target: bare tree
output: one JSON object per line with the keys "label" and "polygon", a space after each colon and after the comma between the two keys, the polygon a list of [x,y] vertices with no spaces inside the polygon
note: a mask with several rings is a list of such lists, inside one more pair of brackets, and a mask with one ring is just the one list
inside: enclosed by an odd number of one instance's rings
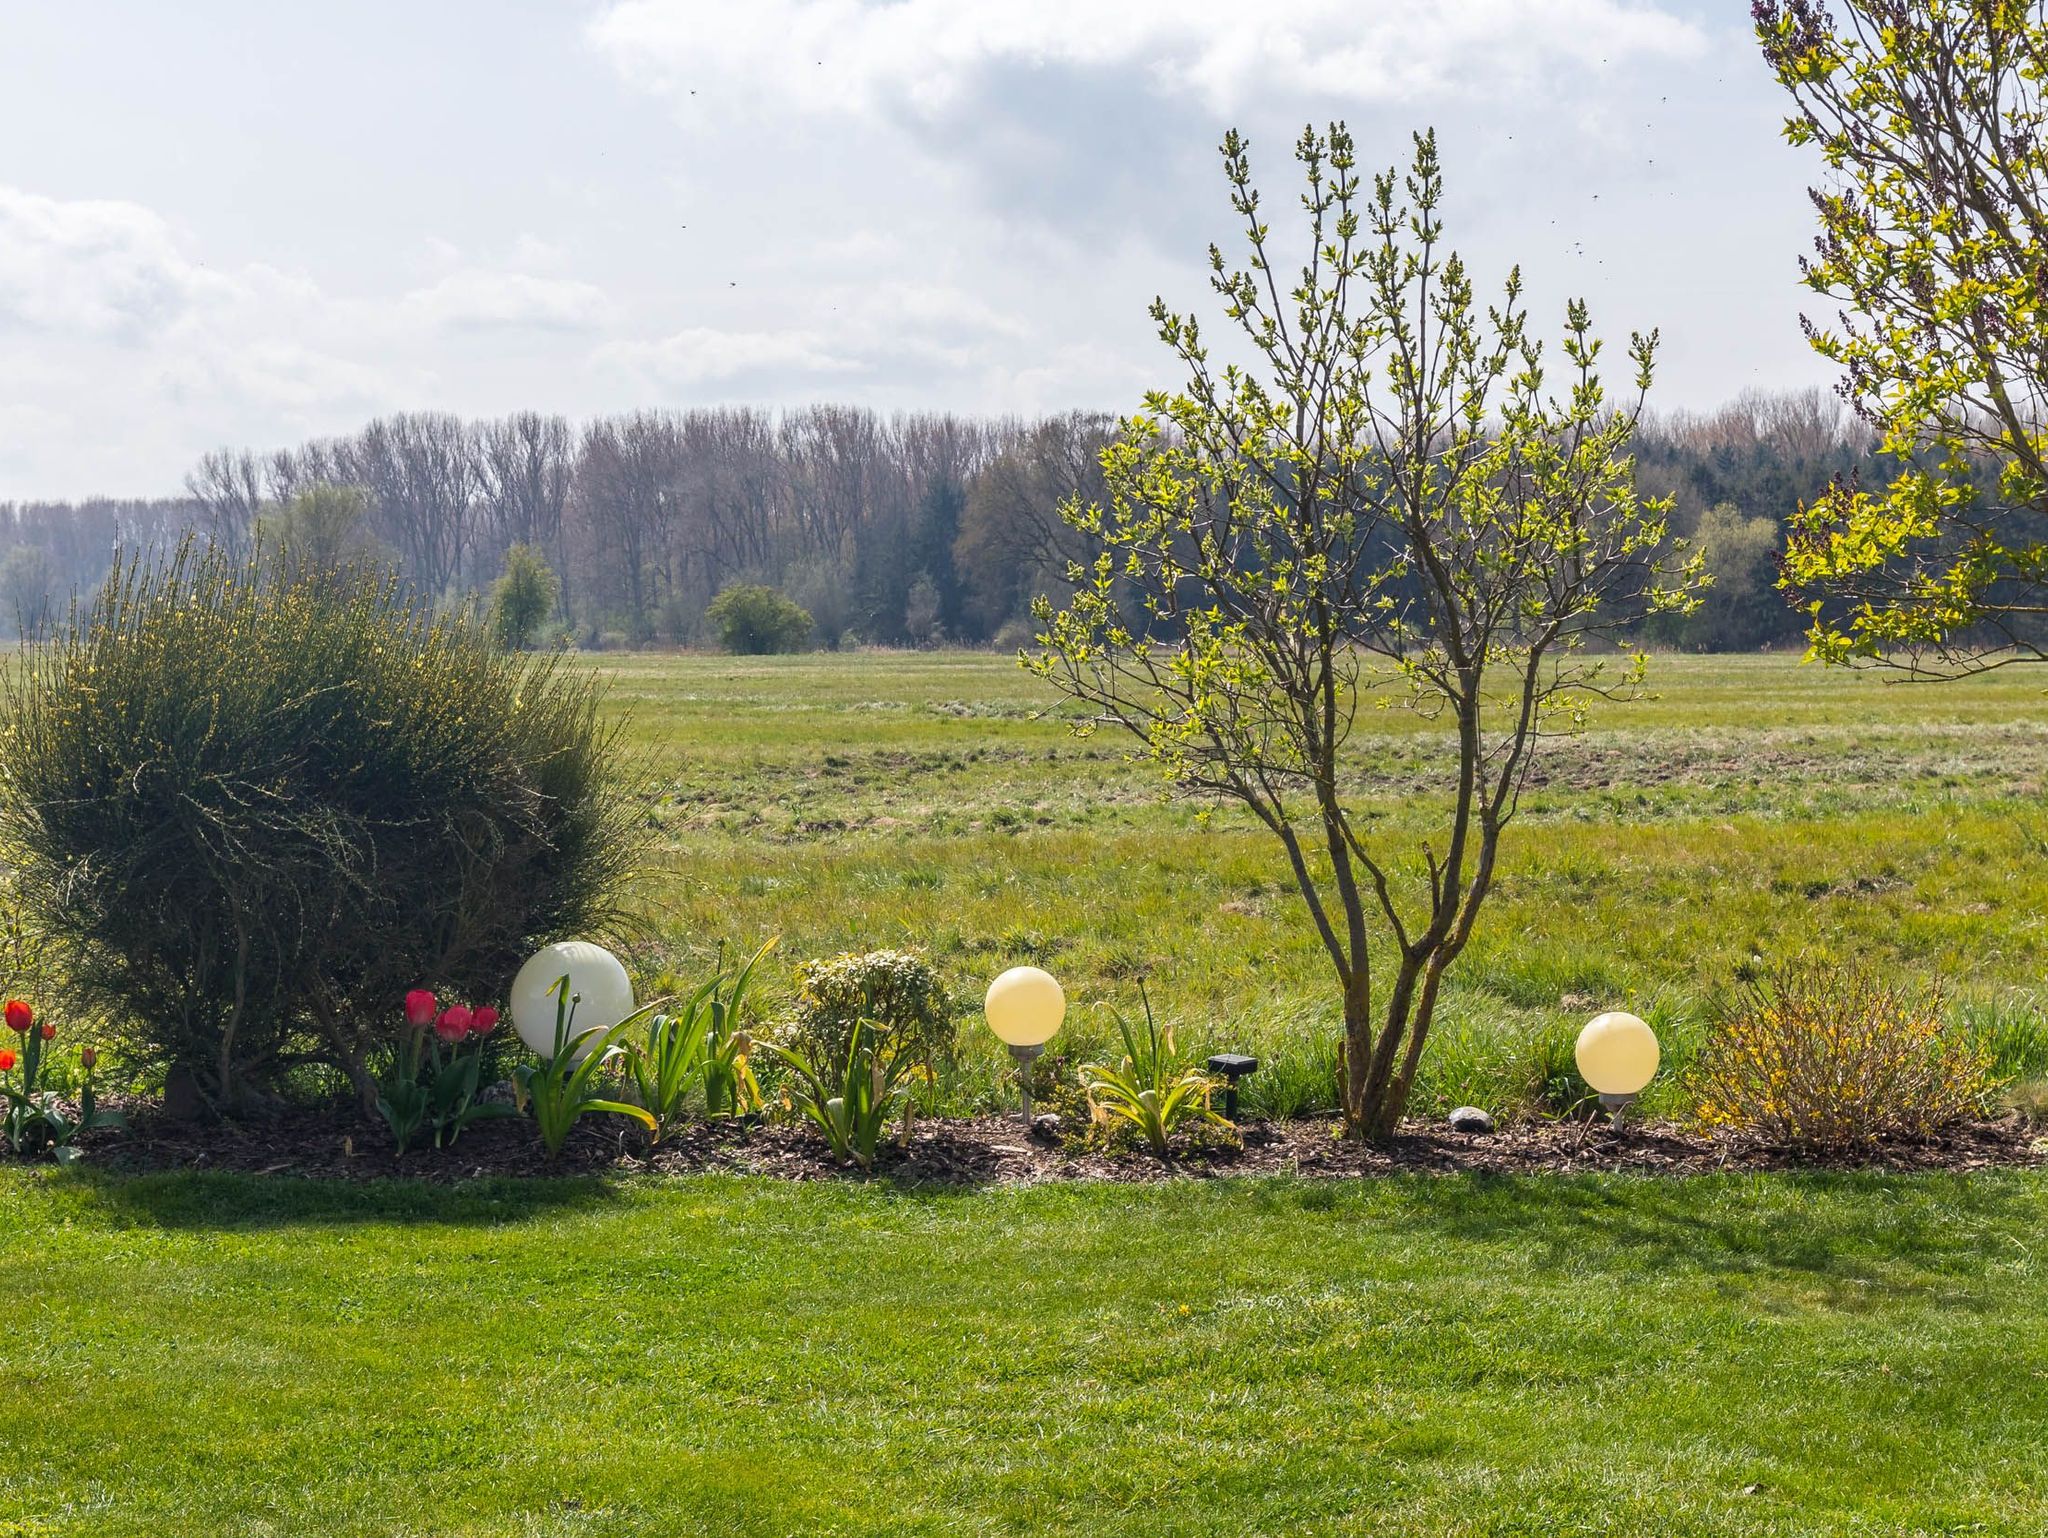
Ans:
{"label": "bare tree", "polygon": [[220,449],[205,455],[186,479],[186,489],[199,506],[208,540],[238,559],[249,553],[252,532],[265,503],[265,466],[255,453],[245,450]]}
{"label": "bare tree", "polygon": [[472,536],[479,478],[469,432],[459,418],[441,413],[413,413],[379,419],[337,447],[337,483],[361,487],[371,498],[373,529],[399,552],[415,584],[431,598],[452,590],[461,579]]}
{"label": "bare tree", "polygon": [[1025,612],[1034,594],[1064,591],[1065,572],[1087,554],[1085,539],[1060,516],[1060,507],[1071,501],[1098,503],[1105,493],[1099,456],[1113,439],[1115,423],[1106,413],[1074,412],[1035,423],[981,469],[970,485],[952,555],[981,627],[988,633]]}

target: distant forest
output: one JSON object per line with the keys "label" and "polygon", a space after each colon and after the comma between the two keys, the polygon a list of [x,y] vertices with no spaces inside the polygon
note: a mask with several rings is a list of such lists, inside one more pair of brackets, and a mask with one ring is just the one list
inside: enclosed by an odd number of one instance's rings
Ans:
{"label": "distant forest", "polygon": [[[1097,452],[1115,428],[1109,415],[1077,413],[1028,422],[823,405],[780,414],[739,407],[635,413],[588,423],[531,413],[483,422],[430,413],[383,417],[354,434],[271,453],[215,451],[188,474],[183,495],[148,500],[0,503],[0,618],[26,639],[47,634],[74,597],[97,588],[117,550],[167,545],[188,532],[243,553],[299,494],[322,485],[358,488],[361,527],[321,533],[359,555],[393,563],[425,594],[449,602],[489,589],[514,544],[538,549],[561,582],[552,634],[586,647],[705,642],[705,609],[719,591],[740,581],[776,587],[811,614],[816,645],[1022,644],[1032,595],[1064,591],[1063,573],[1082,548],[1056,512],[1063,498],[1098,494]],[[1701,611],[1645,636],[1654,644],[1712,651],[1797,644],[1802,623],[1773,588],[1783,521],[1835,475],[1858,472],[1873,453],[1873,437],[1830,392],[1748,393],[1718,411],[1646,417],[1637,444],[1642,489],[1675,497],[1674,531],[1701,542],[1716,580]]]}

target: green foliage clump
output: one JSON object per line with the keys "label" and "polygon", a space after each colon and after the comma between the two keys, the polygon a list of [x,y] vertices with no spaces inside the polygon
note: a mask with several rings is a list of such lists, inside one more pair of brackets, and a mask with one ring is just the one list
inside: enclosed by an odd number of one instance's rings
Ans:
{"label": "green foliage clump", "polygon": [[627,1068],[636,1102],[654,1116],[653,1142],[681,1126],[687,1100],[700,1093],[707,1117],[740,1116],[758,1106],[762,1095],[751,1068],[752,1036],[745,1023],[748,1018],[747,991],[755,969],[778,940],[772,937],[733,975],[721,970],[675,1007],[652,1013],[643,1037],[627,1042]]}
{"label": "green foliage clump", "polygon": [[852,952],[804,964],[799,970],[799,994],[780,1036],[781,1044],[813,1062],[843,1062],[861,1021],[871,1021],[891,1033],[894,1051],[903,1051],[916,1066],[929,1071],[953,1056],[956,1037],[955,1007],[939,974],[925,958],[915,953],[886,949],[862,953]]}
{"label": "green foliage clump", "polygon": [[531,645],[537,632],[554,611],[559,597],[559,580],[540,551],[529,545],[515,544],[507,551],[503,572],[491,591],[490,624],[493,636],[501,647],[514,651]]}
{"label": "green foliage clump", "polygon": [[2048,657],[2040,620],[2047,573],[2041,522],[2048,509],[2048,435],[2039,405],[2048,382],[2048,357],[2034,342],[2048,323],[2048,229],[2039,214],[2048,171],[2043,60],[2048,54],[2048,12],[2041,5],[1964,0],[1756,0],[1752,15],[1765,60],[1792,100],[1784,134],[1826,170],[1811,198],[1820,228],[1801,272],[1808,287],[1828,301],[1826,322],[1807,322],[1810,345],[1842,371],[1841,393],[1874,425],[1897,472],[1877,491],[1843,478],[1801,509],[1789,528],[1782,583],[1809,616],[1812,653],[1829,662],[1872,660],[1924,674],[1964,673]]}
{"label": "green foliage clump", "polygon": [[597,682],[544,660],[503,655],[472,619],[429,615],[390,578],[278,563],[255,569],[187,546],[165,561],[119,563],[94,602],[10,677],[0,770],[0,829],[31,924],[65,947],[74,988],[119,1027],[139,1064],[182,1071],[219,1107],[268,1099],[293,1064],[324,1061],[346,1073],[368,1113],[376,1106],[370,1058],[394,1040],[399,999],[422,981],[489,998],[537,941],[606,924],[638,844],[613,728],[599,722]]}
{"label": "green foliage clump", "polygon": [[726,650],[735,654],[754,655],[797,651],[807,643],[815,624],[810,613],[773,588],[757,584],[736,584],[721,591],[706,608],[706,616]]}
{"label": "green foliage clump", "polygon": [[557,1003],[552,1052],[537,1062],[518,1065],[513,1078],[518,1110],[531,1113],[550,1162],[558,1157],[571,1131],[587,1116],[600,1113],[624,1116],[639,1123],[652,1136],[660,1135],[656,1117],[647,1107],[613,1099],[613,1070],[622,1067],[629,1050],[624,1044],[631,1031],[655,1015],[666,1000],[646,1004],[608,1029],[576,1028],[574,1016],[580,996],[571,992],[569,975],[562,975],[550,990]]}
{"label": "green foliage clump", "polygon": [[918,1064],[915,1045],[908,1035],[863,1017],[853,1023],[843,1056],[819,1058],[771,1043],[770,1050],[790,1068],[789,1093],[792,1105],[821,1129],[836,1159],[872,1170],[883,1131],[890,1119],[901,1111],[900,1145],[908,1144],[914,1119],[913,1083],[925,1070]]}
{"label": "green foliage clump", "polygon": [[1141,980],[1140,993],[1146,1018],[1141,1037],[1120,1012],[1112,1012],[1126,1052],[1119,1064],[1084,1063],[1081,1075],[1094,1122],[1108,1128],[1129,1127],[1141,1135],[1157,1158],[1168,1158],[1172,1135],[1186,1121],[1228,1125],[1211,1107],[1213,1081],[1205,1071],[1181,1060],[1172,1028],[1157,1025]]}

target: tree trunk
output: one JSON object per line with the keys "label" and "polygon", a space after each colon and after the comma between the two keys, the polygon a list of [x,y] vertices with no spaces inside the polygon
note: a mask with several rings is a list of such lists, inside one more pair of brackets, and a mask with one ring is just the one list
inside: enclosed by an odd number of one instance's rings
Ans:
{"label": "tree trunk", "polygon": [[1400,1068],[1382,1097],[1379,1118],[1370,1135],[1376,1141],[1390,1139],[1403,1115],[1432,1021],[1439,983],[1447,959],[1441,950],[1432,959],[1424,975],[1421,989],[1407,1028],[1407,1045]]}
{"label": "tree trunk", "polygon": [[357,1095],[360,1109],[366,1119],[374,1119],[378,1116],[379,1088],[369,1070],[366,1062],[359,1056],[349,1055],[340,1064]]}
{"label": "tree trunk", "polygon": [[1362,977],[1346,988],[1344,1000],[1344,1029],[1341,1084],[1346,1136],[1362,1136],[1369,1119],[1366,1096],[1375,1044],[1369,985]]}
{"label": "tree trunk", "polygon": [[378,1116],[379,1087],[369,1069],[367,1055],[340,1027],[332,1012],[322,1003],[315,1001],[311,1008],[316,1029],[331,1055],[331,1062],[346,1076],[357,1096],[360,1111],[366,1119],[375,1120]]}
{"label": "tree trunk", "polygon": [[[1346,1136],[1359,1139],[1382,1140],[1391,1135],[1400,1113],[1398,1106],[1388,1115],[1397,1057],[1408,1032],[1419,966],[1404,956],[1389,995],[1383,1022],[1375,1034],[1370,1017],[1370,998],[1346,999],[1347,1052]],[[1354,1008],[1359,1019],[1356,1028],[1353,1024]]]}

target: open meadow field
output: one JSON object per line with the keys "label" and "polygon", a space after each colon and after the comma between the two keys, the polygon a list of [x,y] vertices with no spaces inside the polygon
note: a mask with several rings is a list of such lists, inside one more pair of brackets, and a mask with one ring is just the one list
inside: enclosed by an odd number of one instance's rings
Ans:
{"label": "open meadow field", "polygon": [[[1249,1094],[1281,1112],[1329,1105],[1337,992],[1276,842],[1241,809],[1172,800],[1119,734],[1076,738],[1065,706],[1008,658],[979,653],[870,653],[794,657],[648,656],[598,660],[632,745],[650,761],[661,857],[640,902],[679,971],[778,933],[790,959],[883,945],[926,948],[971,1006],[989,977],[1020,960],[1046,965],[1081,1002],[1133,1004],[1137,970],[1189,1050],[1249,1050],[1269,1059]],[[2008,1074],[2048,1072],[2048,1048],[2032,1029],[2048,947],[2048,677],[2021,667],[1958,685],[1910,686],[1801,664],[1790,655],[1654,658],[1648,699],[1596,706],[1585,734],[1547,744],[1472,948],[1450,975],[1418,1109],[1537,1107],[1587,1015],[1626,1006],[1651,1019],[1679,1067],[1701,1022],[1756,960],[1815,954],[1944,981],[1957,1009],[1999,1037]],[[1432,833],[1447,769],[1438,729],[1396,710],[1365,716],[1358,767],[1369,805],[1417,846]],[[991,1095],[997,1054],[970,1032],[974,1055],[954,1091],[968,1105]],[[1083,1006],[1061,1040],[1074,1054],[1106,1042],[1107,1015]]]}

